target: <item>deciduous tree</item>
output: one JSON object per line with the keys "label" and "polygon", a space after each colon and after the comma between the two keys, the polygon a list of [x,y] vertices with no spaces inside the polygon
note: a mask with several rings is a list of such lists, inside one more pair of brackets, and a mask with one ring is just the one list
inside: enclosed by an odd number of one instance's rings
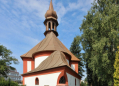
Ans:
{"label": "deciduous tree", "polygon": [[79,41],[80,37],[78,36],[76,36],[73,41],[71,45],[70,50],[79,60],[80,58],[80,62],[78,64],[78,69],[79,71],[78,73],[82,78],[84,70],[83,68],[84,66],[83,58],[81,56],[81,52],[80,43],[80,39]]}
{"label": "deciduous tree", "polygon": [[19,63],[17,59],[15,57],[11,56],[12,52],[13,51],[11,51],[4,46],[2,45],[0,45],[0,75],[5,76],[3,77],[7,77],[7,72],[8,74],[10,70],[14,70],[15,68],[9,65],[13,64],[12,63],[13,61],[14,64],[18,64]]}
{"label": "deciduous tree", "polygon": [[114,65],[114,69],[115,69],[113,77],[114,77],[114,86],[119,86],[119,48],[118,46],[118,51],[116,53],[115,61]]}
{"label": "deciduous tree", "polygon": [[83,33],[81,36],[81,43],[85,52],[85,57],[87,72],[88,85],[90,86],[92,83],[92,86],[111,86],[114,84],[113,77],[114,69],[115,53],[117,50],[117,45],[119,45],[119,11],[119,6],[118,2],[119,0],[95,0],[92,7],[91,8],[86,16],[84,16],[85,18],[83,21],[81,26],[80,29]]}

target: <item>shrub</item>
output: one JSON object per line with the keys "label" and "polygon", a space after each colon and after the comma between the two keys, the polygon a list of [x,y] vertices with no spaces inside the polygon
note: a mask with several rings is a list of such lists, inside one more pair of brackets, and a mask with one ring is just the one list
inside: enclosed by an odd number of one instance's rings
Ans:
{"label": "shrub", "polygon": [[6,80],[2,77],[0,77],[0,86],[19,86],[17,82],[12,81],[9,79],[10,80]]}

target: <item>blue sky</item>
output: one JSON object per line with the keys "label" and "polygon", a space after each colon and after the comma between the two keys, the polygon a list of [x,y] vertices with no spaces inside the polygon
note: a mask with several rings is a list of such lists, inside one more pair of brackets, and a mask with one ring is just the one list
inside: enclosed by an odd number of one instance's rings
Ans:
{"label": "blue sky", "polygon": [[[45,32],[45,27],[43,23],[45,19],[44,15],[49,8],[50,0],[0,0],[0,44],[4,45],[5,46],[13,52],[12,56],[14,56],[18,59],[20,63],[17,65],[12,64],[12,66],[16,68],[19,73],[22,74],[23,72],[23,63],[20,57],[20,56],[28,51],[46,37],[44,35],[43,33]],[[52,0],[53,2],[53,6],[55,11],[57,12],[59,25],[57,28],[59,35],[58,37],[65,46],[69,49],[74,37],[77,35],[81,35],[82,34],[79,29],[79,28],[82,23],[82,21],[90,8],[92,5],[90,4],[94,1],[92,0]],[[85,75],[82,79],[84,80],[86,73],[83,74]]]}

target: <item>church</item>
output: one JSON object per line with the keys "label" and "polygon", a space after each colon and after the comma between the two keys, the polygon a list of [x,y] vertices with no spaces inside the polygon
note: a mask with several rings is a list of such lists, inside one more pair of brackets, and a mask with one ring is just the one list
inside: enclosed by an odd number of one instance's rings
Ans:
{"label": "church", "polygon": [[23,75],[22,73],[23,81],[23,85],[30,86],[80,86],[81,75],[80,77],[78,74],[78,63],[80,60],[71,53],[63,44],[57,37],[59,35],[57,31],[57,26],[59,25],[57,19],[57,14],[54,10],[53,7],[52,0],[51,0],[49,8],[47,11],[45,15],[45,19],[44,24],[46,28],[46,31],[44,32],[45,38],[34,47],[26,53],[22,55],[21,54],[21,58],[23,62]]}

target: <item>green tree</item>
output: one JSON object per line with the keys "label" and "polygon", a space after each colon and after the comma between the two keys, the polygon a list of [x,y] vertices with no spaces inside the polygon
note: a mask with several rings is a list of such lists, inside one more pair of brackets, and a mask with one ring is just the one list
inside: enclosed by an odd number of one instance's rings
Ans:
{"label": "green tree", "polygon": [[87,76],[84,80],[84,82],[88,83],[87,82]]}
{"label": "green tree", "polygon": [[119,10],[119,6],[118,2],[119,0],[97,0],[97,3],[96,0],[95,0],[93,4],[91,5],[93,5],[90,10],[86,16],[84,16],[85,18],[83,21],[81,26],[80,29],[83,33],[80,40],[83,47],[85,59],[87,71],[87,76],[88,86],[92,85],[93,86],[111,86],[114,84],[113,77],[114,69],[115,53],[117,51],[117,47],[119,42]]}
{"label": "green tree", "polygon": [[81,86],[87,86],[87,76],[82,83],[81,81]]}
{"label": "green tree", "polygon": [[11,56],[12,52],[4,46],[2,45],[0,45],[0,75],[5,76],[3,77],[7,77],[7,72],[8,74],[10,70],[15,70],[15,68],[9,65],[13,64],[12,63],[13,61],[14,64],[18,64],[19,63],[17,59],[15,57]]}
{"label": "green tree", "polygon": [[80,62],[78,64],[78,71],[79,69],[78,73],[82,78],[83,75],[83,71],[84,73],[83,66],[84,68],[83,60],[81,56],[81,49],[79,45],[80,45],[80,39],[79,41],[80,37],[78,36],[76,36],[73,41],[71,45],[70,50],[79,60],[80,58]]}
{"label": "green tree", "polygon": [[81,82],[81,86],[87,86],[87,84],[85,82]]}
{"label": "green tree", "polygon": [[4,79],[4,77],[0,77],[0,86],[19,86],[17,82],[11,81],[10,78],[7,80]]}
{"label": "green tree", "polygon": [[[116,54],[114,66],[115,69],[113,77],[114,77],[114,86],[119,86],[119,50],[116,52]],[[117,48],[119,49],[119,47]]]}

